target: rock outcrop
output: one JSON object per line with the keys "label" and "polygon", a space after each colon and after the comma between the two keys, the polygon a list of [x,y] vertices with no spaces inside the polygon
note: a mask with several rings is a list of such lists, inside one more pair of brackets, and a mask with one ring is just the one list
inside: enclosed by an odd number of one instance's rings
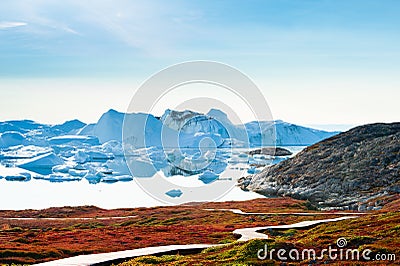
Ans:
{"label": "rock outcrop", "polygon": [[275,147],[263,147],[263,148],[252,150],[248,152],[249,155],[253,155],[258,154],[274,156],[288,156],[292,155],[292,152],[287,149],[279,147],[273,148]]}
{"label": "rock outcrop", "polygon": [[[294,157],[273,166],[266,168],[258,174],[241,178],[238,185],[243,189],[254,191],[267,196],[288,196],[298,199],[306,199],[319,208],[365,209],[365,202],[369,202],[382,196],[394,193],[400,193],[400,123],[393,123],[389,124],[377,123],[357,127],[327,139],[308,147]],[[377,200],[370,209],[379,208],[379,204]]]}

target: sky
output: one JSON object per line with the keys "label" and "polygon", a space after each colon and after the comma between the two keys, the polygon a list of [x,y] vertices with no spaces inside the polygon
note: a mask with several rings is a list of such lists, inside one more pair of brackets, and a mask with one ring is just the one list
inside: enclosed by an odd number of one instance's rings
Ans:
{"label": "sky", "polygon": [[111,108],[126,112],[130,101],[138,87],[149,77],[170,65],[193,60],[211,60],[231,65],[246,74],[257,84],[267,101],[274,118],[298,124],[347,124],[356,125],[375,122],[388,122],[399,121],[400,105],[400,0],[333,0],[187,1],[141,1],[107,0],[88,1],[14,0],[0,2],[0,121],[15,119],[31,119],[45,123],[57,123],[76,118],[88,123],[97,121],[101,114]]}

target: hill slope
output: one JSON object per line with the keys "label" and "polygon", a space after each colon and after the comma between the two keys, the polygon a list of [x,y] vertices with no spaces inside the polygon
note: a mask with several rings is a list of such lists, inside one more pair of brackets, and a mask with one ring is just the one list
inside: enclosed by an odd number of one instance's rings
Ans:
{"label": "hill slope", "polygon": [[[339,207],[345,209],[364,209],[363,202],[391,193],[400,193],[400,123],[384,124],[380,123],[360,126],[315,144],[307,148],[294,157],[278,164],[264,169],[261,173],[243,178],[238,182],[241,188],[247,190],[251,190],[267,196],[290,196],[297,199],[306,199],[320,207]],[[370,208],[379,208],[379,200]]]}

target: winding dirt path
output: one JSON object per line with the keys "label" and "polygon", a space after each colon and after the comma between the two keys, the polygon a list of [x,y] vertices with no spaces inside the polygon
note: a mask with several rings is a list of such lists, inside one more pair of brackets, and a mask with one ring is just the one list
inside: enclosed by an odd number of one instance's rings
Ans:
{"label": "winding dirt path", "polygon": [[270,229],[284,230],[289,229],[304,229],[323,223],[334,222],[349,219],[353,219],[359,216],[346,216],[344,217],[334,218],[330,219],[314,220],[300,222],[288,225],[281,225],[273,226],[259,227],[243,228],[234,230],[233,233],[234,234],[242,236],[237,241],[247,241],[253,239],[268,239],[268,235],[259,232],[264,231]]}
{"label": "winding dirt path", "polygon": [[142,256],[151,255],[164,255],[173,252],[178,252],[178,250],[180,254],[185,254],[194,253],[200,251],[209,247],[219,246],[215,244],[190,244],[186,245],[175,245],[161,246],[141,248],[137,249],[114,252],[86,255],[82,255],[48,262],[47,262],[34,265],[41,266],[78,266],[101,265],[107,263],[117,263],[126,259]]}

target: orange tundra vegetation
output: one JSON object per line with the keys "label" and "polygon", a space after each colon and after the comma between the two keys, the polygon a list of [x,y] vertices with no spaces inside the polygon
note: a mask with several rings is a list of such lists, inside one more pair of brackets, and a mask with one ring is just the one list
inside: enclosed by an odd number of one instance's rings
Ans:
{"label": "orange tundra vegetation", "polygon": [[[246,246],[265,243],[258,240],[245,243],[236,243],[232,231],[237,228],[284,224],[288,224],[307,220],[339,217],[340,215],[329,215],[304,216],[271,214],[267,215],[242,215],[224,211],[210,211],[204,209],[240,209],[246,212],[286,213],[291,212],[309,212],[307,202],[288,198],[280,198],[268,199],[264,198],[247,201],[212,203],[196,203],[176,206],[126,209],[106,210],[91,206],[54,208],[42,210],[8,211],[0,211],[0,263],[36,263],[84,254],[108,252],[153,246],[177,244],[212,243],[232,243],[220,249],[210,249],[194,255],[179,256],[180,262],[200,261],[211,264],[225,261],[229,263],[252,261],[256,264],[260,262],[252,255],[246,253]],[[383,209],[350,221],[344,221],[332,224],[323,224],[307,230],[292,230],[288,232],[268,232],[272,240],[266,240],[302,247],[314,243],[322,246],[339,235],[350,238],[365,234],[374,239],[374,244],[370,241],[365,244],[376,250],[384,248],[397,252],[399,251],[399,228],[400,216],[397,212],[400,203],[392,202]],[[27,217],[36,219],[8,219],[12,217]],[[135,261],[133,265],[148,263]],[[172,260],[170,265],[176,265],[177,261]],[[206,256],[203,252],[212,252]],[[227,256],[225,252],[230,252],[231,256]],[[169,264],[165,260],[162,264]],[[362,238],[360,244],[366,239]],[[163,257],[151,261],[157,261]]]}

